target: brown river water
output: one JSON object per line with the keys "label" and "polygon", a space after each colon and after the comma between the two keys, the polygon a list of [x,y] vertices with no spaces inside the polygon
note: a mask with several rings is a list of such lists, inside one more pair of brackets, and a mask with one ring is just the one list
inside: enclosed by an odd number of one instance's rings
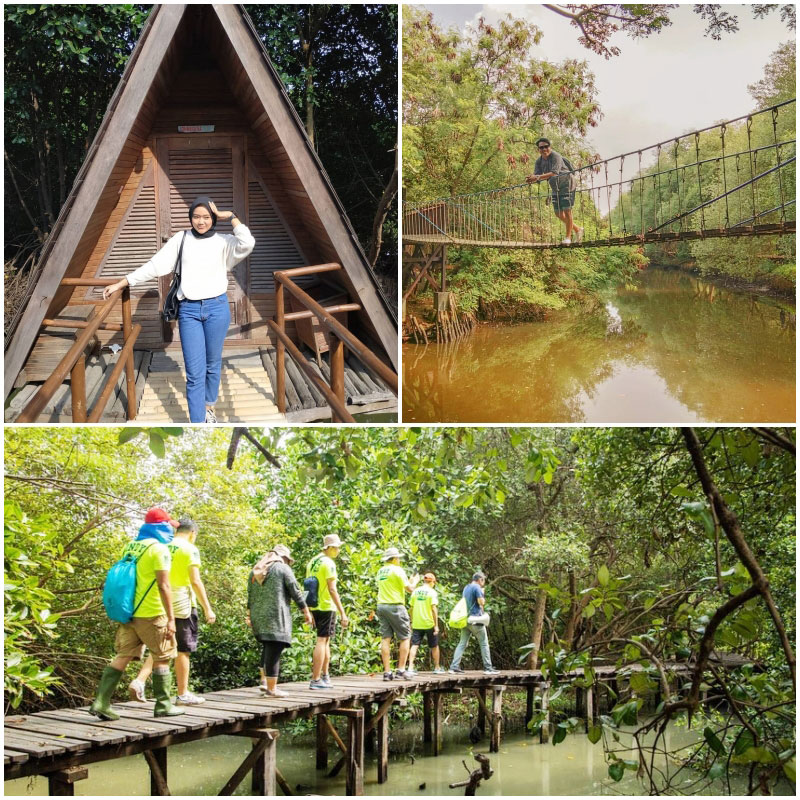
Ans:
{"label": "brown river water", "polygon": [[726,289],[684,273],[650,267],[638,276],[635,284],[614,289],[591,308],[553,312],[544,321],[511,325],[481,324],[463,342],[403,346],[403,422],[576,422],[599,423],[747,422],[795,422],[795,308],[792,302]]}

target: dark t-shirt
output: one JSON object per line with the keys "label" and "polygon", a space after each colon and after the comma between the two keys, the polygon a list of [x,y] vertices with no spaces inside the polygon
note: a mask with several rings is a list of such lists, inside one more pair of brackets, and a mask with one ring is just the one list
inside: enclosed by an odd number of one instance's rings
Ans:
{"label": "dark t-shirt", "polygon": [[484,591],[477,583],[472,582],[463,589],[463,596],[466,601],[469,615],[472,616],[477,616],[482,614],[482,610],[478,602],[478,598],[484,598]]}

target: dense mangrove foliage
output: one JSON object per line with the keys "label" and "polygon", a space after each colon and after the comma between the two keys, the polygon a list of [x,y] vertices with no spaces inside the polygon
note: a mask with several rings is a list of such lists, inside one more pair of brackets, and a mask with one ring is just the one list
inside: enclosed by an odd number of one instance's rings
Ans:
{"label": "dense mangrove foliage", "polygon": [[[214,626],[201,623],[201,645],[193,660],[193,689],[200,691],[253,684],[257,680],[258,650],[245,623],[246,578],[256,559],[278,542],[291,546],[300,576],[326,533],[337,533],[345,543],[339,561],[339,590],[353,625],[334,639],[331,674],[379,671],[374,578],[384,547],[400,547],[409,571],[434,571],[439,579],[442,616],[447,615],[476,568],[486,571],[491,645],[496,666],[541,668],[553,684],[553,709],[561,692],[593,683],[596,664],[642,665],[587,733],[596,747],[603,747],[611,779],[636,771],[649,791],[668,793],[684,790],[660,769],[665,754],[697,776],[692,792],[732,776],[763,793],[795,775],[795,429],[684,429],[408,428],[225,430],[50,428],[5,431],[5,709],[31,710],[84,703],[113,647],[114,626],[104,615],[99,595],[106,571],[154,503],[198,521],[203,576],[218,620]],[[297,617],[294,642],[282,661],[283,679],[307,678],[314,635]],[[697,731],[697,745],[671,754],[665,730],[676,722]],[[616,752],[620,727],[639,724],[637,758]],[[554,716],[553,743],[558,746],[579,722],[567,714]],[[669,671],[675,662],[690,664],[689,677],[676,679]],[[449,663],[456,636],[443,639],[444,663]],[[636,718],[646,699],[655,712]],[[530,728],[542,725],[543,715],[536,713]]]}

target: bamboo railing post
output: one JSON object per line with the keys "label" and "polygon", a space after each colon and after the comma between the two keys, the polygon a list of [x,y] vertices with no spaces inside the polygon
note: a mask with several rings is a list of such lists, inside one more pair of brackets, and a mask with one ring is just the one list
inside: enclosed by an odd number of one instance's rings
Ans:
{"label": "bamboo railing post", "polygon": [[[285,387],[285,345],[279,336],[276,345],[276,402],[280,413],[285,414],[286,410]],[[276,310],[275,319],[276,324],[282,332],[285,332],[284,328],[285,324],[284,317],[285,310],[284,305],[284,285],[280,282],[276,280],[275,287]]]}
{"label": "bamboo railing post", "polygon": [[[134,420],[137,414],[136,391],[136,380],[133,349],[131,348],[125,362],[127,403],[126,416],[128,421]],[[122,291],[122,312],[123,346],[127,343],[132,331],[132,317],[130,291],[130,287],[126,286]]]}
{"label": "bamboo railing post", "polygon": [[86,392],[85,357],[84,353],[81,353],[78,358],[73,367],[70,374],[70,386],[72,402],[72,421],[76,423],[82,423],[87,421]]}

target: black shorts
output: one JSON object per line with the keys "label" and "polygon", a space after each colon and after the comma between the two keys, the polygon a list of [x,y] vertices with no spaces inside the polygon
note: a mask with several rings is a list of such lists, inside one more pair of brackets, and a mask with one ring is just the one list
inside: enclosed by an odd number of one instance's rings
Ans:
{"label": "black shorts", "polygon": [[438,634],[435,634],[433,628],[429,629],[412,629],[411,640],[411,645],[416,646],[420,645],[426,636],[429,648],[434,648],[438,646],[439,642]]}
{"label": "black shorts", "polygon": [[336,611],[325,611],[316,609],[311,611],[313,617],[315,622],[315,626],[318,638],[333,638],[336,625]]}
{"label": "black shorts", "polygon": [[196,652],[198,644],[198,616],[196,608],[193,608],[188,618],[176,618],[176,631],[177,651],[185,653]]}

